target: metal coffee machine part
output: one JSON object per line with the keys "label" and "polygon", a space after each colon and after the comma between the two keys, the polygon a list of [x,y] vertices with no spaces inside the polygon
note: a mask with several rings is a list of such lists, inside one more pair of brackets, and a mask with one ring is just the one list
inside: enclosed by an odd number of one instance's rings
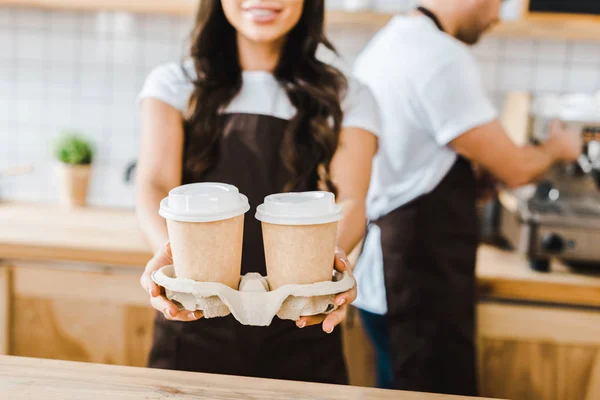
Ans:
{"label": "metal coffee machine part", "polygon": [[577,162],[573,164],[555,166],[538,184],[507,193],[503,198],[500,220],[500,233],[512,246],[529,257],[533,270],[548,272],[551,257],[557,257],[566,262],[596,264],[600,267],[600,100],[590,96],[578,95],[572,95],[561,97],[547,97],[536,100],[530,118],[530,130],[531,138],[534,143],[543,143],[546,138],[548,124],[557,118],[570,128],[580,132],[584,140],[583,154]]}

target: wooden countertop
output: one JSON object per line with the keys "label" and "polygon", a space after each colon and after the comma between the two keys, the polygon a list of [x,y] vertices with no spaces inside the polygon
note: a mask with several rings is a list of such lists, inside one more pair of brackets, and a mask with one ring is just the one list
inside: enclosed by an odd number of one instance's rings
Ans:
{"label": "wooden countertop", "polygon": [[[0,258],[31,260],[70,260],[122,266],[144,266],[151,255],[140,234],[133,211],[92,208],[84,208],[71,211],[52,205],[13,203],[0,203]],[[503,251],[489,246],[482,246],[479,251],[477,270],[480,297],[543,302],[600,307],[600,274],[589,275],[573,272],[563,263],[556,261],[552,264],[553,272],[548,274],[540,273],[531,270],[525,257],[516,253]]]}
{"label": "wooden countertop", "polygon": [[88,207],[72,210],[63,209],[55,205],[16,203],[0,203],[0,258],[32,259],[37,260],[68,260],[130,266],[144,266],[152,255],[140,234],[135,216],[132,210],[105,209]]}
{"label": "wooden countertop", "polygon": [[391,391],[353,387],[216,375],[127,367],[24,358],[5,356],[0,356],[0,398],[14,400],[34,399],[55,400],[82,400],[109,399],[113,400],[138,399],[211,399],[230,399],[237,398],[266,400],[271,399],[342,399],[346,400],[357,399],[449,400],[467,399],[461,397]]}

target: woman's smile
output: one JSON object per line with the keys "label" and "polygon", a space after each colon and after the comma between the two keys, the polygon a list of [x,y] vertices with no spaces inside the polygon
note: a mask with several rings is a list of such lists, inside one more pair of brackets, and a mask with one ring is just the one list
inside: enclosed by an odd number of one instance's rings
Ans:
{"label": "woman's smile", "polygon": [[269,23],[275,21],[279,16],[283,10],[283,7],[277,2],[268,2],[253,0],[247,0],[242,3],[241,7],[245,18],[255,23]]}

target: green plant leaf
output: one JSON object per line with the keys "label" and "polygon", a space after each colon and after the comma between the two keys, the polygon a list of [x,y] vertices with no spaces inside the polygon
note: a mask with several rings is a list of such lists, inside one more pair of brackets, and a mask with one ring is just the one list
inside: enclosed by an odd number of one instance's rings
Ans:
{"label": "green plant leaf", "polygon": [[58,160],[66,164],[79,165],[88,165],[92,163],[94,156],[94,151],[92,143],[81,134],[72,132],[64,132],[56,143],[55,154]]}

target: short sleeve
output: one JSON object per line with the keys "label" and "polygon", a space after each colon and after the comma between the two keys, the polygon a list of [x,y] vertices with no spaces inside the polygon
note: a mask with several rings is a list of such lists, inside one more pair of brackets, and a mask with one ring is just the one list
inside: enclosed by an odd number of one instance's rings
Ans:
{"label": "short sleeve", "polygon": [[497,112],[484,91],[479,70],[475,60],[469,55],[461,54],[435,71],[430,77],[425,79],[419,91],[419,97],[426,113],[435,139],[438,144],[444,146],[463,134],[477,127],[488,123],[498,118]]}
{"label": "short sleeve", "polygon": [[137,98],[138,105],[146,98],[154,98],[170,105],[182,113],[185,109],[193,91],[193,84],[188,72],[189,68],[184,65],[174,63],[170,63],[156,67],[148,76],[140,93]]}
{"label": "short sleeve", "polygon": [[353,78],[348,78],[348,89],[345,97],[342,103],[342,107],[344,114],[342,126],[346,128],[360,128],[379,136],[380,131],[380,111],[374,96],[368,87],[359,81]]}

